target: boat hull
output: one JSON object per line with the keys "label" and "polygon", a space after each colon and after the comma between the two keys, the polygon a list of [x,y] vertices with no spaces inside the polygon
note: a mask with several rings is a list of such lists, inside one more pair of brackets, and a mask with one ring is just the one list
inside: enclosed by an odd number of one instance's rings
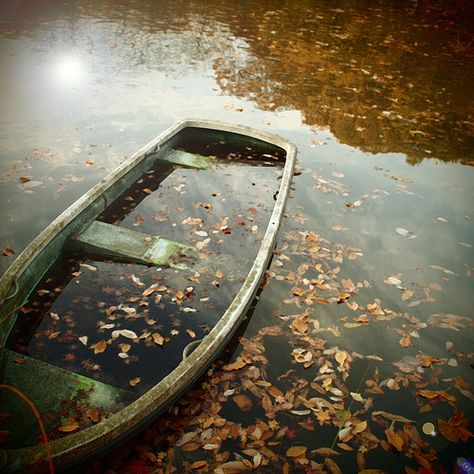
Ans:
{"label": "boat hull", "polygon": [[[248,274],[234,299],[215,325],[191,353],[187,354],[175,369],[149,390],[125,408],[97,424],[50,443],[51,453],[55,466],[59,468],[79,463],[123,440],[142,427],[159,414],[193,384],[218,355],[236,332],[257,292],[261,280],[269,263],[289,191],[296,158],[296,148],[292,144],[277,136],[258,131],[247,127],[200,120],[183,120],[151,141],[85,194],[46,228],[22,253],[0,280],[1,317],[4,322],[0,329],[0,342],[3,346],[17,317],[17,310],[27,299],[37,284],[71,239],[78,235],[122,193],[151,167],[159,153],[167,153],[166,148],[172,145],[174,137],[187,128],[234,134],[245,140],[254,139],[282,149],[286,154],[285,162],[276,199],[260,248]],[[3,472],[12,472],[35,461],[41,454],[44,458],[44,447],[32,447],[22,449],[2,451]]]}

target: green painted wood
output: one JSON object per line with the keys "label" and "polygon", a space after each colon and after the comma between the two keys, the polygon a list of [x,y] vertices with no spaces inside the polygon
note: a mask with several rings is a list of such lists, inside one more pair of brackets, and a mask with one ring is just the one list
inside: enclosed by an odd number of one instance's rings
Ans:
{"label": "green painted wood", "polygon": [[[65,424],[69,413],[73,418],[80,410],[80,406],[96,408],[104,415],[117,410],[118,404],[124,404],[130,402],[130,396],[126,391],[72,372],[68,371],[47,363],[7,349],[3,347],[0,351],[0,374],[2,383],[12,386],[20,391],[32,400],[42,417],[48,431],[54,433],[61,422]],[[23,400],[11,391],[0,390],[0,401],[1,411],[8,415],[2,429],[10,432],[1,448],[7,449],[11,446],[17,448],[37,445],[40,433],[35,417]]]}
{"label": "green painted wood", "polygon": [[89,256],[155,265],[171,264],[179,268],[179,263],[171,261],[189,254],[193,251],[192,247],[159,237],[146,234],[95,220],[81,233],[71,240],[70,245],[75,249],[85,252]]}
{"label": "green painted wood", "polygon": [[213,162],[209,157],[198,154],[185,152],[180,150],[173,149],[167,154],[162,155],[158,158],[162,161],[170,162],[171,163],[190,168],[205,169],[209,168]]}

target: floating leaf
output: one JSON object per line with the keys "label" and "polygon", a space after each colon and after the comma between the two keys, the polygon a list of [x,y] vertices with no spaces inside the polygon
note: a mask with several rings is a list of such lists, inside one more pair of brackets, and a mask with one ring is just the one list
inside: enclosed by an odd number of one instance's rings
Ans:
{"label": "floating leaf", "polygon": [[16,252],[15,251],[13,248],[7,248],[9,247],[2,249],[2,254],[5,256],[11,256],[15,255]]}
{"label": "floating leaf", "polygon": [[308,449],[304,446],[292,446],[287,450],[286,455],[286,456],[294,458],[297,458],[302,456],[306,454],[307,450]]}
{"label": "floating leaf", "polygon": [[113,331],[111,335],[113,340],[119,337],[120,336],[122,336],[129,339],[137,339],[138,337],[136,333],[130,330],[124,329],[120,329],[122,330],[117,330]]}
{"label": "floating leaf", "polygon": [[341,470],[337,464],[330,458],[326,458],[325,461],[325,463],[331,474],[343,474]]}
{"label": "floating leaf", "polygon": [[129,385],[132,387],[136,386],[139,382],[140,384],[141,379],[140,377],[136,377],[129,380]]}
{"label": "floating leaf", "polygon": [[59,431],[66,433],[69,433],[78,430],[80,426],[77,422],[76,420],[71,420],[65,425],[63,425],[58,428]]}
{"label": "floating leaf", "polygon": [[399,344],[404,347],[407,347],[411,345],[411,340],[410,336],[405,335],[399,340]]}
{"label": "floating leaf", "polygon": [[152,333],[152,338],[155,343],[156,344],[162,346],[164,342],[164,339],[162,335],[158,333],[154,333],[153,335]]}
{"label": "floating leaf", "polygon": [[233,397],[233,400],[242,411],[249,411],[253,406],[251,399],[247,396],[243,394],[238,394]]}
{"label": "floating leaf", "polygon": [[236,361],[232,363],[225,366],[224,365],[224,370],[226,371],[230,371],[237,370],[243,367],[248,363],[243,360],[243,359],[239,357]]}
{"label": "floating leaf", "polygon": [[103,352],[105,351],[107,347],[107,343],[106,340],[102,340],[90,346],[93,350],[94,348],[94,354],[98,354]]}
{"label": "floating leaf", "polygon": [[335,357],[336,361],[338,362],[340,366],[342,366],[346,360],[348,356],[348,353],[345,351],[337,351]]}
{"label": "floating leaf", "polygon": [[396,432],[390,427],[385,430],[386,438],[387,436],[387,441],[399,451],[401,452],[403,447],[404,441],[404,439]]}

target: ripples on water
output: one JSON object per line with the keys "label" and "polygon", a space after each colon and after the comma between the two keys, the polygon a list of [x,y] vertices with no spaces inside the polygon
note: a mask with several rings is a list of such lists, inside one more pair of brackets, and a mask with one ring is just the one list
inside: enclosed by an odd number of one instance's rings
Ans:
{"label": "ripples on water", "polygon": [[[262,339],[267,361],[259,360],[251,370],[203,380],[218,387],[189,414],[189,405],[177,405],[187,416],[161,420],[151,433],[163,433],[154,442],[152,434],[129,445],[154,453],[166,452],[168,437],[172,448],[183,432],[197,431],[198,449],[173,448],[178,470],[203,459],[210,464],[246,459],[282,469],[289,445],[307,446],[305,454],[287,460],[289,468],[303,471],[326,457],[310,451],[332,445],[338,422],[319,422],[314,413],[300,415],[281,410],[273,418],[261,407],[267,392],[249,390],[249,381],[257,372],[287,397],[294,388],[296,410],[308,409],[297,396],[329,398],[303,382],[313,382],[327,358],[341,383],[344,409],[356,413],[346,389],[374,398],[374,407],[356,416],[367,421],[370,432],[386,443],[390,422],[371,417],[371,410],[386,411],[417,420],[418,435],[433,446],[448,472],[457,458],[468,454],[468,445],[441,437],[427,438],[420,428],[426,420],[448,419],[459,411],[472,418],[472,399],[459,389],[472,393],[472,285],[473,123],[473,16],[467,2],[323,2],[142,2],[108,1],[58,2],[37,0],[30,2],[3,2],[0,26],[1,109],[0,120],[0,189],[1,209],[0,249],[10,248],[18,254],[50,221],[138,147],[179,118],[189,116],[221,119],[281,134],[298,145],[300,164],[278,246],[282,256],[270,269],[272,278],[263,293],[244,336],[256,340],[259,328],[281,325],[283,335]],[[403,472],[402,464],[418,469],[423,463],[406,433],[401,455],[393,444],[373,446],[362,434],[346,441],[355,451],[333,446],[341,455],[333,459],[345,473],[364,469],[354,453],[371,447],[365,458],[368,469],[397,465],[389,472]],[[312,337],[324,339],[328,354],[323,354],[289,328],[292,320],[278,318],[305,312],[310,313]],[[173,462],[172,452],[154,457],[127,452],[121,463],[134,463],[141,456],[148,465]],[[354,357],[344,383],[331,349],[337,347]],[[337,304],[315,284],[321,274],[335,294],[352,293],[347,303]],[[420,389],[447,391],[456,397],[455,403],[415,396]],[[311,348],[315,364],[305,370],[290,354],[294,350]],[[243,413],[232,398],[238,393],[252,397],[254,410]],[[444,363],[416,370],[420,355],[442,358]],[[251,438],[256,419],[264,422],[271,437]],[[225,429],[241,423],[235,442],[222,441]],[[211,416],[229,420],[225,426],[205,425]],[[321,248],[319,255],[308,250],[308,234]],[[3,272],[15,257],[2,256],[0,268]],[[394,431],[408,433],[407,423],[395,422]],[[218,448],[201,450],[209,435]],[[381,393],[369,392],[378,373]],[[405,373],[392,363],[416,364]],[[280,377],[290,369],[296,371],[293,377]],[[356,353],[377,357],[357,359]],[[233,357],[241,355],[240,345]]]}

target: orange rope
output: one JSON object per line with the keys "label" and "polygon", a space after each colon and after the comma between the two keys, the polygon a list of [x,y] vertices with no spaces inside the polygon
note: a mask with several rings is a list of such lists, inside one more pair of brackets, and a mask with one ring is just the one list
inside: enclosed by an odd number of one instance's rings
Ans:
{"label": "orange rope", "polygon": [[32,401],[25,395],[19,390],[9,385],[0,384],[0,389],[5,389],[11,391],[20,397],[30,408],[33,412],[40,428],[42,436],[44,440],[48,459],[49,470],[50,474],[54,474],[54,470],[52,458],[47,436],[44,426],[39,413],[36,407]]}

